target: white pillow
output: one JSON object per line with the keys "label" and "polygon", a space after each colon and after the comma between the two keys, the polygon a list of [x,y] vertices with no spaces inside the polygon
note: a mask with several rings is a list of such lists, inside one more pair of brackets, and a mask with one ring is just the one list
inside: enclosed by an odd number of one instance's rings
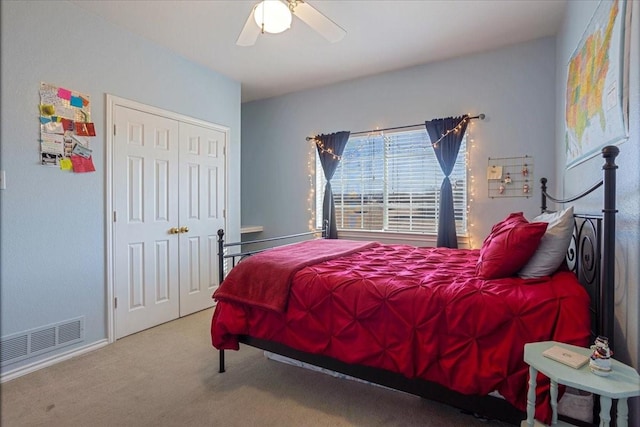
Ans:
{"label": "white pillow", "polygon": [[548,222],[547,229],[541,240],[537,250],[524,267],[518,272],[518,276],[522,278],[532,278],[551,275],[557,270],[564,260],[571,241],[574,226],[573,207],[571,207],[559,212],[542,214],[534,218],[531,222]]}

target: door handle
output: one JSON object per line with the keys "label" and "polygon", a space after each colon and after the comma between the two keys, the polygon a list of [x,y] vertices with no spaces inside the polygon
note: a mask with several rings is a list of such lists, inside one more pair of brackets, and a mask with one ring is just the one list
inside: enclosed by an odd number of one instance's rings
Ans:
{"label": "door handle", "polygon": [[179,232],[181,233],[185,233],[189,231],[189,228],[187,226],[183,226],[179,228]]}
{"label": "door handle", "polygon": [[173,228],[170,228],[168,232],[170,233],[168,234],[176,234],[180,233],[180,229],[176,227],[171,227]]}

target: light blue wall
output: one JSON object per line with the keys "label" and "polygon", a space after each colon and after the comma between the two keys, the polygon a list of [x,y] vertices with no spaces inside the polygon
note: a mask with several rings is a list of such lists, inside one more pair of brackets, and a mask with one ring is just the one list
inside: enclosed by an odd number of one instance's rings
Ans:
{"label": "light blue wall", "polygon": [[[630,123],[628,140],[619,145],[620,153],[616,161],[619,167],[617,177],[617,207],[619,212],[616,216],[616,279],[615,288],[616,298],[615,357],[620,360],[638,369],[640,352],[639,329],[640,295],[640,189],[640,2],[636,1],[627,3],[633,6],[633,16],[631,26],[629,93],[629,111]],[[564,118],[567,64],[582,36],[599,2],[569,2],[562,28],[557,38],[557,67],[556,132],[557,174],[564,177],[564,192],[567,197],[577,194],[588,184],[596,181],[602,174],[601,169],[603,162],[601,157],[597,157],[568,170],[565,169]],[[587,202],[576,202],[576,207],[583,211],[600,212],[603,195],[601,190]],[[635,399],[630,404],[632,415],[629,425],[640,425],[640,399]]]}
{"label": "light blue wall", "polygon": [[[85,345],[107,338],[105,235],[105,94],[110,94],[230,127],[230,193],[228,215],[231,228],[239,228],[240,100],[240,84],[173,54],[141,38],[114,26],[73,4],[63,1],[2,1],[1,54],[2,101],[0,168],[6,171],[7,190],[0,190],[0,238],[1,269],[0,320],[2,336],[81,316],[86,316]],[[39,165],[38,91],[40,82],[52,83],[88,94],[92,102],[92,114],[98,136],[91,141],[96,173],[73,174]],[[37,359],[6,366],[3,372],[53,355],[49,353]]]}
{"label": "light blue wall", "polygon": [[486,113],[486,121],[473,121],[472,134],[477,147],[471,150],[471,175],[475,176],[475,200],[471,205],[470,221],[473,225],[473,246],[479,247],[492,225],[512,211],[523,211],[531,217],[539,212],[539,192],[536,184],[533,198],[490,199],[487,193],[486,170],[489,157],[534,156],[534,181],[545,175],[554,181],[555,67],[555,38],[544,38],[532,42],[437,63],[424,65],[242,105],[242,220],[244,224],[257,224],[265,226],[264,237],[307,230],[310,215],[307,202],[309,192],[308,161],[314,148],[304,137],[343,130],[357,131],[422,123],[426,120],[453,115]]}

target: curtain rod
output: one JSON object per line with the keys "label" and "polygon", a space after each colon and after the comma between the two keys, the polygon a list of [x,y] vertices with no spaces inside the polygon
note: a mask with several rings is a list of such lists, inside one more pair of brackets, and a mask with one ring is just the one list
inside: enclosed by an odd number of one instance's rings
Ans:
{"label": "curtain rod", "polygon": [[[393,130],[403,129],[415,127],[424,126],[424,122],[419,124],[409,125],[379,129],[364,131],[355,132],[351,132],[350,135],[356,135],[365,134],[384,131]],[[486,116],[483,112],[477,115],[478,116],[469,117],[469,120],[477,119],[484,120]],[[306,137],[307,141],[315,139],[315,137]]]}

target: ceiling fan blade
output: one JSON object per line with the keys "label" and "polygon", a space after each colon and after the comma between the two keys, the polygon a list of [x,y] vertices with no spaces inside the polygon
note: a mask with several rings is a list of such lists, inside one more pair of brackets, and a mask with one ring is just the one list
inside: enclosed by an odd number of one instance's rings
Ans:
{"label": "ceiling fan blade", "polygon": [[255,24],[254,17],[255,5],[251,11],[245,24],[236,42],[237,45],[242,46],[250,46],[254,45],[260,33],[260,28]]}
{"label": "ceiling fan blade", "polygon": [[342,39],[346,35],[346,31],[309,4],[305,2],[298,2],[293,12],[299,18],[329,41],[334,43]]}

